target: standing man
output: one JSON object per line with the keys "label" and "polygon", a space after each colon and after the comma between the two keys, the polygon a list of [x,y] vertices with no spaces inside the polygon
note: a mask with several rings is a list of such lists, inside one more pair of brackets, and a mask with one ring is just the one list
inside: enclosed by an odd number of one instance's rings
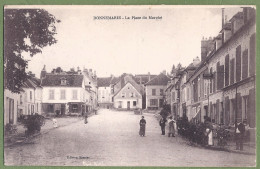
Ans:
{"label": "standing man", "polygon": [[236,150],[241,150],[242,152],[243,148],[243,141],[245,130],[245,125],[241,122],[240,122],[236,124],[235,136],[236,140]]}
{"label": "standing man", "polygon": [[159,124],[161,127],[162,135],[165,135],[165,130],[166,122],[167,122],[166,118],[162,117],[159,122]]}
{"label": "standing man", "polygon": [[175,132],[174,125],[175,121],[173,119],[171,115],[169,118],[169,123],[168,121],[169,125],[169,131],[168,136],[169,138],[172,134],[172,137],[175,137]]}

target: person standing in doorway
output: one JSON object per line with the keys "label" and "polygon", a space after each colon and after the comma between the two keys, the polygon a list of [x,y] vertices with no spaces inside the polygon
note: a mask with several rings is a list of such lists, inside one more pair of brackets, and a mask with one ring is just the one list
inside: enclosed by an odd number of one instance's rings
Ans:
{"label": "person standing in doorway", "polygon": [[141,136],[145,136],[145,133],[146,121],[144,118],[144,116],[142,116],[142,118],[139,123],[140,127],[139,135]]}
{"label": "person standing in doorway", "polygon": [[165,130],[166,122],[167,122],[166,118],[162,117],[159,122],[159,124],[161,127],[162,135],[165,135]]}
{"label": "person standing in doorway", "polygon": [[172,137],[175,137],[175,130],[174,125],[175,121],[173,119],[171,115],[169,118],[169,123],[168,121],[169,125],[169,131],[168,136],[169,138],[172,134]]}

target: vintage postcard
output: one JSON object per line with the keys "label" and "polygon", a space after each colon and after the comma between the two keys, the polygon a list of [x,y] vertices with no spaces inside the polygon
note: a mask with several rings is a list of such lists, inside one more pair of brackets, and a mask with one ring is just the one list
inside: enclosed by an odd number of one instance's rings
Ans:
{"label": "vintage postcard", "polygon": [[256,6],[221,5],[201,6],[148,5],[140,6],[102,6],[52,5],[22,6],[6,5],[4,9],[4,165],[9,166],[149,166],[172,167],[256,167],[256,10]]}

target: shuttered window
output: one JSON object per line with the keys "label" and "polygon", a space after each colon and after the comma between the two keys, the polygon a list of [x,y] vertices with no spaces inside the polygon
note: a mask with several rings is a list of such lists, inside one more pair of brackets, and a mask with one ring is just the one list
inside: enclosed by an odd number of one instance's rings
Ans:
{"label": "shuttered window", "polygon": [[225,60],[225,86],[228,86],[229,84],[229,55],[226,55]]}
{"label": "shuttered window", "polygon": [[250,38],[250,46],[249,50],[250,54],[250,60],[249,58],[250,62],[249,72],[250,76],[256,75],[255,74],[256,58],[256,34],[253,34]]}
{"label": "shuttered window", "polygon": [[236,82],[239,82],[241,79],[241,45],[239,45],[236,49]]}
{"label": "shuttered window", "polygon": [[248,77],[248,50],[247,48],[244,52],[243,50],[242,61],[242,79],[244,79]]}

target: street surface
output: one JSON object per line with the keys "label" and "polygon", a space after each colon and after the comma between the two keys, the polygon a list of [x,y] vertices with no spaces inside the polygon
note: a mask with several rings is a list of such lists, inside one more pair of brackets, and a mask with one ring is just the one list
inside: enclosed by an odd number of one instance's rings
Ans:
{"label": "street surface", "polygon": [[169,137],[161,135],[160,127],[156,119],[153,114],[144,114],[147,123],[146,128],[146,137],[139,137],[139,121],[142,117],[130,111],[99,110],[98,115],[89,117],[88,124],[84,124],[83,120],[66,126],[54,129],[47,133],[39,136],[34,139],[32,143],[16,145],[5,148],[5,165],[32,165],[37,166],[41,165],[46,166],[132,166],[212,166],[224,167],[231,166],[255,166],[255,156],[232,153],[221,151],[216,151],[187,145],[187,142],[180,137]]}

